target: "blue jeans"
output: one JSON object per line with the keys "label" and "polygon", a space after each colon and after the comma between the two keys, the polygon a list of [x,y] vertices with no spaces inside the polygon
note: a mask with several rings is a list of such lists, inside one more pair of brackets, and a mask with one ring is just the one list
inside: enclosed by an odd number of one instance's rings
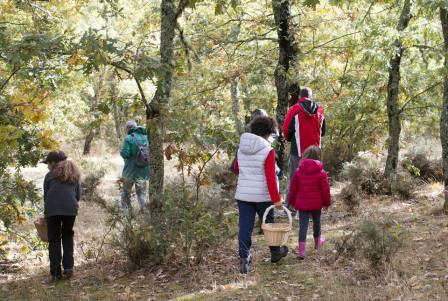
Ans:
{"label": "blue jeans", "polygon": [[[240,258],[247,258],[249,255],[252,242],[251,238],[254,226],[255,220],[255,215],[258,214],[261,220],[266,210],[273,202],[251,202],[241,201],[237,200],[239,212],[239,254]],[[272,209],[268,214],[266,218],[266,223],[274,223],[274,212]]]}
{"label": "blue jeans", "polygon": [[135,186],[135,189],[138,201],[140,205],[140,208],[144,208],[145,204],[147,186],[146,184],[147,180],[132,180],[125,178],[123,178],[123,188],[122,186],[123,191],[121,193],[121,208],[123,209],[127,209],[131,207],[131,195],[133,186]]}
{"label": "blue jeans", "polygon": [[299,211],[299,242],[303,242],[306,241],[308,225],[310,216],[312,217],[313,221],[313,234],[314,238],[320,237],[321,231],[320,218],[321,214],[321,210],[316,210],[314,211]]}

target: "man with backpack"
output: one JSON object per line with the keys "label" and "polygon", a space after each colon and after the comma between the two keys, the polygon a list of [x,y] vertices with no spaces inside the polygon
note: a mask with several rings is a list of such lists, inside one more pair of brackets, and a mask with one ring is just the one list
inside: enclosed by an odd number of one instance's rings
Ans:
{"label": "man with backpack", "polygon": [[125,210],[131,207],[131,199],[130,199],[133,186],[135,186],[138,201],[142,210],[144,209],[146,196],[147,185],[147,181],[149,177],[149,143],[146,129],[144,127],[138,126],[136,122],[131,120],[126,123],[126,136],[120,153],[125,162],[122,174],[121,208]]}

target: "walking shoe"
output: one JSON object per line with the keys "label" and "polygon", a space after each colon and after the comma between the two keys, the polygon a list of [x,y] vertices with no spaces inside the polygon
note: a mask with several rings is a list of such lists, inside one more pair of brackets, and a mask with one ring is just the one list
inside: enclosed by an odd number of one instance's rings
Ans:
{"label": "walking shoe", "polygon": [[250,272],[251,257],[250,255],[246,258],[240,258],[240,273],[243,274],[248,274],[246,273]]}
{"label": "walking shoe", "polygon": [[306,257],[306,241],[302,242],[299,241],[298,252],[298,257],[301,261],[302,260]]}
{"label": "walking shoe", "polygon": [[274,263],[278,262],[279,261],[288,254],[288,250],[287,246],[283,246],[279,247],[270,247],[271,253],[271,262]]}
{"label": "walking shoe", "polygon": [[325,238],[321,236],[314,238],[315,243],[314,246],[315,250],[317,250],[324,244],[325,240]]}
{"label": "walking shoe", "polygon": [[66,279],[70,279],[73,275],[73,269],[66,269],[68,270],[64,270],[63,275],[64,275]]}
{"label": "walking shoe", "polygon": [[62,279],[61,275],[55,276],[51,275],[51,276],[42,281],[42,284],[51,284],[55,283],[60,280]]}

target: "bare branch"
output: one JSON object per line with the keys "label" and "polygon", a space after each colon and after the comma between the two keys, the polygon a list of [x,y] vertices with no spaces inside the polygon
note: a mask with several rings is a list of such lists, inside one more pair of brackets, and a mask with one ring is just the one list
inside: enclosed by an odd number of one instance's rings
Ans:
{"label": "bare branch", "polygon": [[137,79],[132,71],[116,62],[110,62],[109,64],[114,67],[127,73],[132,76],[132,77],[135,81],[139,90],[141,97],[141,99],[146,109],[149,110],[150,108],[145,95],[144,91],[138,78]]}
{"label": "bare branch", "polygon": [[314,50],[314,49],[322,47],[335,41],[351,35],[355,35],[362,32],[360,31],[356,31],[358,32],[354,32],[346,34],[345,34],[341,36],[334,38],[323,43],[313,47],[304,53],[307,54]]}
{"label": "bare branch", "polygon": [[195,61],[200,63],[200,59],[198,55],[194,50],[192,47],[185,38],[184,32],[183,29],[179,23],[178,21],[176,24],[176,28],[179,32],[180,41],[184,47],[185,54],[187,58],[189,72],[190,71],[192,70],[192,64],[190,58],[190,51],[193,53]]}
{"label": "bare branch", "polygon": [[22,23],[8,22],[4,21],[0,21],[0,24],[6,24],[13,25],[22,26],[26,26],[29,24]]}
{"label": "bare branch", "polygon": [[20,67],[16,67],[12,69],[14,70],[13,71],[8,78],[4,81],[0,87],[0,92],[4,89],[13,76],[20,70]]}
{"label": "bare branch", "polygon": [[175,20],[177,20],[181,15],[186,8],[189,2],[189,0],[180,0],[179,5],[178,5],[175,17]]}
{"label": "bare branch", "polygon": [[399,112],[401,114],[405,110],[409,103],[410,103],[416,99],[416,98],[429,91],[442,84],[442,82],[437,82],[432,85],[428,87],[416,94],[408,98],[405,103],[402,107]]}

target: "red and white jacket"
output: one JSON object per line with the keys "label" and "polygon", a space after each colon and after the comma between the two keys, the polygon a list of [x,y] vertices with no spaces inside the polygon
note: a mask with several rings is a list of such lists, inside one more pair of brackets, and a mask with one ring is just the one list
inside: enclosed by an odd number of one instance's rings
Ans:
{"label": "red and white jacket", "polygon": [[291,141],[291,154],[300,157],[309,146],[313,145],[321,147],[321,137],[324,136],[326,127],[325,122],[324,112],[323,108],[307,98],[301,98],[295,105],[291,106],[287,113],[282,129],[285,137],[287,141]]}

